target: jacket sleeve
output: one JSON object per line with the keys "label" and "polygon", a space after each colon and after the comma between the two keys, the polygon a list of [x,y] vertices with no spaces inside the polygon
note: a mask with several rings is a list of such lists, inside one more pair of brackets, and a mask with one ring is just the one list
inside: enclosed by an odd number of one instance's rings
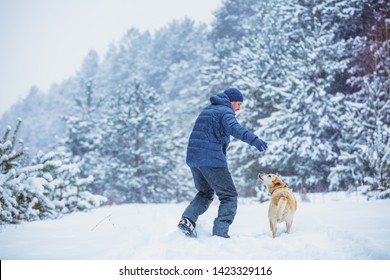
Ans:
{"label": "jacket sleeve", "polygon": [[233,113],[225,113],[222,117],[222,123],[227,133],[238,139],[251,145],[253,145],[254,141],[258,138],[255,134],[249,131],[238,123]]}

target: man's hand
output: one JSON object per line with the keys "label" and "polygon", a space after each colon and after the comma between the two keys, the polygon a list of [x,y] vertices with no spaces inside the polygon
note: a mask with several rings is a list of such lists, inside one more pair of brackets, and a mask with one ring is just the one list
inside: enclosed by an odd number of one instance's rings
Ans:
{"label": "man's hand", "polygon": [[258,138],[254,141],[253,146],[255,146],[260,152],[264,152],[268,147],[268,144],[264,141]]}

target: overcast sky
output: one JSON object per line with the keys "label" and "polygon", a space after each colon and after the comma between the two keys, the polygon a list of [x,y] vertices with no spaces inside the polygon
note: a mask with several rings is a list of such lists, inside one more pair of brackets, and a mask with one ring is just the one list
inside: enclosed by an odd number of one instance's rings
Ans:
{"label": "overcast sky", "polygon": [[220,6],[222,0],[0,0],[0,115],[19,100],[27,95],[31,87],[35,85],[43,91],[47,91],[53,82],[59,83],[74,74],[79,68],[83,59],[90,49],[94,49],[103,57],[110,43],[118,41],[130,27],[135,27],[142,31],[148,30],[152,31],[166,25],[174,19],[181,19],[186,16],[199,22],[210,23],[213,17],[212,13]]}

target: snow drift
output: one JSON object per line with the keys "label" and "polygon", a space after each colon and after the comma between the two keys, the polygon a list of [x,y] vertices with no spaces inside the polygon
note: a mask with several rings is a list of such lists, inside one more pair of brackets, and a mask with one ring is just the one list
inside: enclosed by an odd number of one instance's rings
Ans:
{"label": "snow drift", "polygon": [[339,193],[311,194],[309,203],[299,202],[291,235],[284,233],[285,226],[280,224],[276,239],[272,239],[267,220],[268,203],[260,204],[252,199],[240,199],[237,215],[230,231],[231,239],[225,239],[211,236],[212,224],[218,208],[218,200],[214,201],[209,210],[198,221],[198,239],[190,239],[177,230],[177,223],[186,204],[131,204],[99,208],[87,213],[74,213],[57,220],[50,220],[3,226],[0,235],[0,259],[7,260],[25,259],[90,260],[110,259],[115,260],[127,259],[150,260],[190,260],[194,259],[205,260],[259,259],[280,260],[390,260],[390,218],[388,214],[390,200],[367,201],[364,197],[355,194]]}

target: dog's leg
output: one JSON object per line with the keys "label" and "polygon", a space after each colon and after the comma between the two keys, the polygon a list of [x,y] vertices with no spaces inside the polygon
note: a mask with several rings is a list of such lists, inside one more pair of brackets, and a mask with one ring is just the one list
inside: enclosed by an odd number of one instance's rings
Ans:
{"label": "dog's leg", "polygon": [[287,217],[286,222],[286,233],[290,233],[291,231],[291,229],[293,221],[293,217],[289,217],[291,216]]}
{"label": "dog's leg", "polygon": [[269,219],[269,223],[272,234],[272,237],[275,238],[276,236],[277,227],[277,223],[276,220]]}

